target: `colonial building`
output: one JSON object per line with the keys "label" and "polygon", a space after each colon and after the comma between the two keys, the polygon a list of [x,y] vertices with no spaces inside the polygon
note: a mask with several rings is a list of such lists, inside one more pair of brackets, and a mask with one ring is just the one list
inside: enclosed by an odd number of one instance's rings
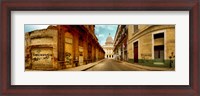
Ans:
{"label": "colonial building", "polygon": [[94,26],[92,25],[58,25],[56,26],[49,26],[47,29],[37,30],[31,32],[25,33],[25,60],[26,68],[40,70],[54,70],[63,69],[71,67],[74,67],[86,64],[100,60],[104,58],[105,53],[104,51],[98,42],[97,38],[94,33]]}
{"label": "colonial building", "polygon": [[174,62],[175,58],[175,25],[128,25],[128,61],[132,63],[145,65],[148,66],[173,67],[175,66]]}
{"label": "colonial building", "polygon": [[105,58],[112,59],[113,57],[113,40],[111,36],[110,37],[110,32],[109,35],[106,40],[105,45],[102,46],[105,52]]}
{"label": "colonial building", "polygon": [[127,45],[128,33],[128,25],[118,25],[118,27],[115,35],[114,42],[114,58],[117,60],[127,61],[128,59]]}

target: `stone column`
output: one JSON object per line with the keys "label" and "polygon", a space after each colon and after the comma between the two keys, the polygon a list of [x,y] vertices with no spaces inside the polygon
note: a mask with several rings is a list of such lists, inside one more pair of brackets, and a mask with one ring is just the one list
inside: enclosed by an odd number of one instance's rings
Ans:
{"label": "stone column", "polygon": [[86,64],[87,63],[88,55],[88,33],[87,31],[84,35],[84,36],[83,40],[84,38],[83,45],[83,49],[84,53],[83,51],[84,59],[84,63]]}
{"label": "stone column", "polygon": [[64,38],[64,34],[63,30],[60,29],[64,29],[64,26],[60,26],[59,24],[58,29],[57,35],[55,35],[53,36],[54,40],[58,41],[56,42],[58,43],[53,45],[53,50],[55,50],[54,53],[55,56],[53,57],[55,57],[54,60],[55,61],[58,63],[54,64],[54,68],[58,69],[62,69],[64,58],[64,49],[65,45],[64,41],[65,43]]}
{"label": "stone column", "polygon": [[[74,58],[73,62],[74,66],[78,66],[79,54],[79,44],[78,46],[79,40],[78,31],[77,30],[73,30],[72,34],[73,32],[73,38],[74,36],[73,41],[74,41],[73,44]],[[77,63],[77,64],[76,65],[76,63]]]}

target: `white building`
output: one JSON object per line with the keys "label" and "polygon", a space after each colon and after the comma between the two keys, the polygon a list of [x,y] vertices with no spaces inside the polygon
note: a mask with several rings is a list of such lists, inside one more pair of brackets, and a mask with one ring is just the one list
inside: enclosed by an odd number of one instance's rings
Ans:
{"label": "white building", "polygon": [[114,52],[113,51],[113,39],[110,35],[110,33],[106,40],[105,45],[102,46],[105,52],[105,58],[112,59],[113,57]]}

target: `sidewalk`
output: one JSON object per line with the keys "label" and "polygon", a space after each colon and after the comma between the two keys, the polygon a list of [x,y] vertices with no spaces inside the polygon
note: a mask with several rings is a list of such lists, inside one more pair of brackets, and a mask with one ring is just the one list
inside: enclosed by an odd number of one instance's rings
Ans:
{"label": "sidewalk", "polygon": [[106,59],[103,59],[96,62],[90,63],[89,63],[85,65],[83,65],[76,67],[66,69],[60,70],[57,71],[84,71],[100,63],[104,61]]}
{"label": "sidewalk", "polygon": [[144,70],[149,71],[175,71],[175,69],[173,68],[165,68],[153,67],[147,66],[136,64],[130,63],[123,61],[118,61],[125,64],[131,67],[132,65],[132,67],[136,67],[137,68],[142,70],[140,71],[146,71]]}

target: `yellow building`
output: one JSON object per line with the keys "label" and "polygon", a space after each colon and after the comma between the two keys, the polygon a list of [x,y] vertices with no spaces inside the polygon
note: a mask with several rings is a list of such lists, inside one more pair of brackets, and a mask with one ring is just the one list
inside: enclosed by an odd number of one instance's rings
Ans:
{"label": "yellow building", "polygon": [[25,33],[25,60],[26,68],[30,69],[43,70],[55,70],[62,69],[79,66],[100,60],[104,58],[105,53],[104,51],[98,42],[98,40],[94,33],[94,25],[59,25],[57,26],[50,26],[46,29],[31,31],[32,32]]}
{"label": "yellow building", "polygon": [[148,66],[170,67],[175,67],[175,25],[128,25],[128,62],[145,65]]}
{"label": "yellow building", "polygon": [[127,61],[128,59],[127,53],[128,55],[127,50],[127,46],[128,32],[128,25],[118,25],[118,27],[115,35],[114,42],[114,57],[116,60]]}
{"label": "yellow building", "polygon": [[106,40],[105,45],[102,46],[105,52],[105,58],[110,59],[114,58],[113,57],[113,53],[114,55],[113,50],[113,40],[111,36],[110,37],[110,33]]}

